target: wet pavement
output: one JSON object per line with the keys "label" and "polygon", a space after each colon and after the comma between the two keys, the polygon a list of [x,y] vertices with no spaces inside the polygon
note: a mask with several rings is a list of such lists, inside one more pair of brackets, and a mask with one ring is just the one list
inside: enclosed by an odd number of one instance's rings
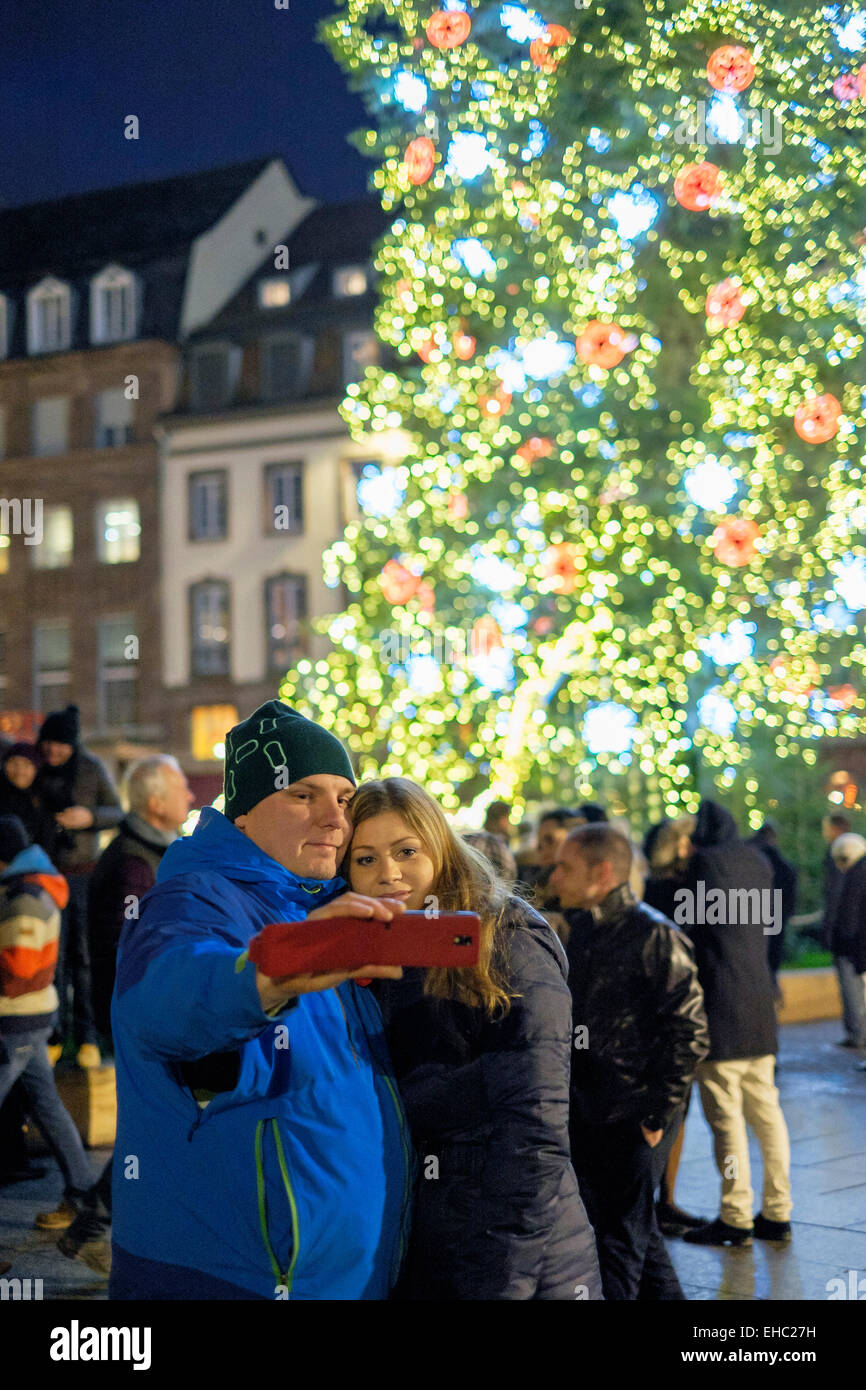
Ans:
{"label": "wet pavement", "polygon": [[[778,1084],[791,1137],[794,1206],[792,1244],[781,1248],[757,1241],[751,1249],[733,1250],[690,1246],[672,1239],[668,1247],[689,1300],[827,1300],[838,1277],[850,1292],[863,1279],[862,1295],[866,1296],[866,1074],[854,1071],[855,1054],[834,1047],[842,1027],[838,1021],[791,1025],[782,1028]],[[108,1282],[79,1263],[65,1259],[56,1249],[57,1234],[34,1229],[35,1213],[55,1207],[62,1196],[62,1177],[50,1158],[35,1160],[49,1168],[46,1176],[34,1181],[0,1188],[0,1260],[13,1263],[5,1278],[41,1279],[43,1299],[105,1299]],[[719,1183],[712,1156],[711,1137],[695,1093],[687,1124],[686,1142],[675,1193],[681,1207],[709,1218],[718,1214]],[[94,1178],[101,1172],[109,1150],[91,1150]],[[753,1142],[751,1150],[753,1181],[760,1182],[760,1153]]]}

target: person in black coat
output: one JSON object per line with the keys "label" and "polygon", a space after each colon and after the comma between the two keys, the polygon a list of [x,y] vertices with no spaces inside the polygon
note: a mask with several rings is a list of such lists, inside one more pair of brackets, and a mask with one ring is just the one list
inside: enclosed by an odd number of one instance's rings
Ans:
{"label": "person in black coat", "polygon": [[[773,982],[768,960],[766,937],[782,927],[781,893],[773,885],[773,871],[767,858],[753,845],[740,841],[733,816],[717,803],[703,799],[698,810],[688,875],[674,919],[692,938],[709,1021],[711,1051],[697,1071],[704,1114],[713,1133],[716,1162],[722,1181],[720,1217],[684,1235],[689,1243],[740,1246],[750,1245],[753,1237],[781,1241],[791,1240],[790,1148],[787,1129],[774,1080],[777,1033]],[[764,1177],[762,1210],[754,1220],[746,1123],[753,1127],[761,1147]]]}
{"label": "person in black coat", "polygon": [[834,926],[834,941],[837,954],[837,968],[846,983],[846,1007],[855,1031],[866,1035],[866,839],[858,834],[849,833],[839,836],[833,843],[831,852],[841,876]]}
{"label": "person in black coat", "polygon": [[355,831],[344,870],[353,889],[370,897],[399,898],[409,910],[477,910],[482,920],[481,952],[476,968],[405,971],[402,981],[377,986],[393,1064],[415,1143],[420,1167],[412,1236],[398,1296],[414,1300],[590,1300],[602,1297],[594,1239],[569,1157],[568,1119],[571,1016],[564,951],[550,928],[530,906],[498,884],[487,862],[455,836],[436,802],[408,779],[393,778],[361,786],[350,806]]}
{"label": "person in black coat", "polygon": [[17,816],[23,824],[32,842],[40,845],[51,858],[58,837],[52,814],[47,809],[35,783],[40,762],[36,746],[25,741],[11,744],[3,753],[0,765],[0,814]]}
{"label": "person in black coat", "polygon": [[778,991],[777,975],[783,961],[785,950],[785,933],[788,922],[796,910],[798,876],[796,868],[782,854],[778,847],[778,835],[775,827],[770,821],[766,821],[748,842],[760,850],[768,860],[773,872],[773,888],[781,893],[781,931],[767,936],[768,959],[777,995]]}
{"label": "person in black coat", "polygon": [[839,812],[823,818],[822,834],[828,847],[824,858],[823,913],[823,938],[825,946],[832,953],[842,1002],[842,1014],[845,1036],[837,1042],[836,1046],[857,1050],[866,1049],[866,1013],[861,996],[860,983],[846,955],[839,949],[838,924],[839,905],[846,871],[835,861],[834,848],[839,839],[852,833],[850,820]]}
{"label": "person in black coat", "polygon": [[575,919],[568,943],[574,1031],[571,1084],[571,1154],[597,1240],[606,1300],[682,1300],[684,1296],[657,1225],[653,1195],[682,1121],[686,1098],[697,1065],[708,1049],[707,1024],[690,943],[667,919],[636,900],[629,885],[633,853],[628,837],[607,824],[593,824],[572,831],[562,846],[551,882],[566,909],[582,909],[582,921]]}

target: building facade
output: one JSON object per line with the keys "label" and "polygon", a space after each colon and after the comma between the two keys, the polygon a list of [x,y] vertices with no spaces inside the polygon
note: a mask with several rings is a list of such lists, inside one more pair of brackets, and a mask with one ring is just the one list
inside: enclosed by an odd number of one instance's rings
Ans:
{"label": "building facade", "polygon": [[385,224],[380,208],[371,200],[313,210],[275,257],[252,275],[231,303],[185,345],[180,409],[161,422],[161,488],[163,676],[171,749],[181,760],[203,800],[218,791],[223,737],[233,722],[278,693],[282,677],[301,657],[325,651],[326,641],[314,631],[314,620],[343,606],[341,594],[325,585],[321,556],[357,513],[356,486],[362,472],[403,458],[406,440],[396,432],[378,437],[375,455],[352,442],[337,409],[348,384],[379,358],[380,346],[373,331],[373,247]]}
{"label": "building facade", "polygon": [[0,730],[12,736],[33,736],[44,713],[73,700],[80,706],[84,740],[117,763],[165,743],[168,730],[160,681],[161,659],[159,454],[155,422],[175,407],[183,378],[181,344],[218,314],[254,270],[311,210],[313,201],[301,197],[282,161],[263,159],[201,174],[105,190],[0,212]]}

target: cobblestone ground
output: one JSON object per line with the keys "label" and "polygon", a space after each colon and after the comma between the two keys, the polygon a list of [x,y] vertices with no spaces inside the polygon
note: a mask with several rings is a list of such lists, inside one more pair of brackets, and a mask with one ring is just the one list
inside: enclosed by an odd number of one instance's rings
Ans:
{"label": "cobblestone ground", "polygon": [[[854,1071],[855,1054],[834,1047],[842,1029],[838,1022],[790,1025],[782,1029],[778,1082],[792,1140],[793,1218],[794,1237],[791,1246],[778,1248],[756,1241],[752,1249],[736,1251],[689,1246],[675,1239],[668,1245],[689,1300],[827,1300],[829,1280],[842,1276],[847,1286],[866,1277],[866,1074]],[[67,1260],[56,1250],[56,1236],[34,1229],[35,1213],[56,1207],[62,1193],[62,1179],[52,1160],[43,1158],[49,1172],[39,1180],[0,1188],[0,1260],[13,1263],[6,1278],[42,1279],[43,1299],[105,1299],[106,1281],[76,1261]],[[710,1217],[718,1213],[719,1184],[712,1157],[711,1138],[695,1094],[687,1125],[686,1143],[676,1191],[677,1202],[686,1209]],[[91,1156],[95,1176],[100,1173],[109,1151],[93,1150]],[[753,1182],[760,1183],[760,1155],[752,1145]]]}

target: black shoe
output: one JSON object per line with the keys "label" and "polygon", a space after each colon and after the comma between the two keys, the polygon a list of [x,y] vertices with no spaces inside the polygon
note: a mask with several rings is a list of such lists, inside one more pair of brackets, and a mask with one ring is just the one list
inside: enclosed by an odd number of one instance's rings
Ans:
{"label": "black shoe", "polygon": [[787,1244],[792,1240],[792,1232],[790,1222],[786,1221],[774,1221],[764,1218],[762,1214],[758,1214],[754,1221],[754,1235],[759,1239]]}
{"label": "black shoe", "polygon": [[658,1227],[662,1234],[673,1237],[681,1237],[689,1230],[701,1227],[706,1224],[705,1218],[693,1216],[674,1205],[661,1202],[656,1203],[656,1215]]}
{"label": "black shoe", "polygon": [[683,1238],[685,1242],[701,1245],[731,1246],[741,1248],[753,1245],[753,1228],[738,1228],[728,1225],[720,1217],[711,1222],[686,1232]]}

